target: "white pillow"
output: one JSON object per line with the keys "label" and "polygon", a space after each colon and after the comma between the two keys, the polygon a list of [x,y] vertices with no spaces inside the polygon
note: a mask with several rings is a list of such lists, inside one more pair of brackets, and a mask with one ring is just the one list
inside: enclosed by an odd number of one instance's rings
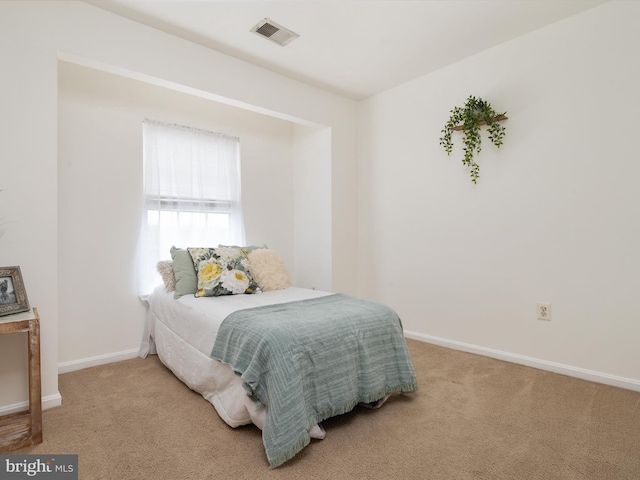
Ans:
{"label": "white pillow", "polygon": [[254,250],[248,254],[249,268],[251,274],[261,290],[265,292],[285,289],[291,287],[291,281],[289,273],[286,266],[280,256],[275,251],[264,248]]}
{"label": "white pillow", "polygon": [[176,279],[174,274],[173,265],[173,261],[161,261],[157,263],[157,271],[161,275],[167,292],[175,291],[176,285]]}

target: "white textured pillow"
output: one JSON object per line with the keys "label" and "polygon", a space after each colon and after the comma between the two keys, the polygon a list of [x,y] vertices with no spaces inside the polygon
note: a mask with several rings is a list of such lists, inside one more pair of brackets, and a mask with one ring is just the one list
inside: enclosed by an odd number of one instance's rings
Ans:
{"label": "white textured pillow", "polygon": [[175,291],[176,285],[176,279],[174,274],[173,265],[173,261],[161,261],[157,263],[157,270],[161,275],[167,292]]}
{"label": "white textured pillow", "polygon": [[249,266],[250,271],[254,279],[263,292],[267,291],[282,290],[291,286],[291,281],[289,273],[286,266],[281,258],[275,251],[268,249],[256,249],[248,254]]}

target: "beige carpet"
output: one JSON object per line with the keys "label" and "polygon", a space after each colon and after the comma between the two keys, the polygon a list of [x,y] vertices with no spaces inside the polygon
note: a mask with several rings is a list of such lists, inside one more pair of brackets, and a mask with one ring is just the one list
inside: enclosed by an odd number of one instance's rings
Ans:
{"label": "beige carpet", "polygon": [[79,371],[59,376],[64,405],[44,412],[44,443],[13,453],[79,454],[79,479],[399,479],[625,479],[640,480],[640,393],[583,381],[509,363],[408,340],[420,387],[418,394],[395,396],[377,412],[358,407],[351,413],[323,422],[328,434],[324,441],[314,441],[292,460],[277,469],[269,470],[258,429],[251,425],[232,430],[219,418],[211,404],[179,382],[154,356]]}

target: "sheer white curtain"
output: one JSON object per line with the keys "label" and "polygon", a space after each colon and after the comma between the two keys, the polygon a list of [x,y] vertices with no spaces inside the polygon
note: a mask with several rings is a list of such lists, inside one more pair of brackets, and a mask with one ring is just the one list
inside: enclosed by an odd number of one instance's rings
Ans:
{"label": "sheer white curtain", "polygon": [[170,259],[170,247],[215,247],[219,244],[229,244],[244,245],[245,239],[241,202],[240,161],[239,138],[193,128],[146,119],[143,123],[144,169],[144,206],[138,254],[138,274],[139,294],[143,297],[162,281],[156,269],[157,261]]}

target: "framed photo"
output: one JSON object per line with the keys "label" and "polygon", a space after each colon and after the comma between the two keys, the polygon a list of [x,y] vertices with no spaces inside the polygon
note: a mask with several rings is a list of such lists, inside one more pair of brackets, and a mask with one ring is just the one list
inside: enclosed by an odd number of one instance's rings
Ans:
{"label": "framed photo", "polygon": [[0,267],[0,316],[12,314],[26,311],[30,309],[20,269],[17,265],[12,267]]}

